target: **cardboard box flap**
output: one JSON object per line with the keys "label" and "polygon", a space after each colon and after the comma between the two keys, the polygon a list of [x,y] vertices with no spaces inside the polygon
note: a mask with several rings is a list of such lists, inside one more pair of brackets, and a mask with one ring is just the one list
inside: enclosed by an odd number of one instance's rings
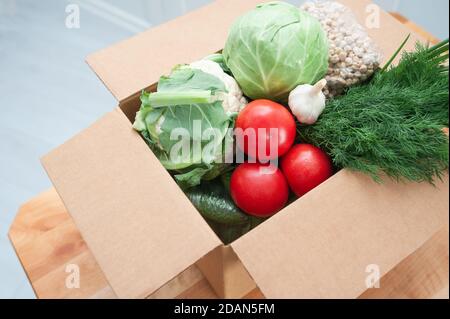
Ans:
{"label": "cardboard box flap", "polygon": [[229,28],[236,18],[263,1],[253,0],[240,1],[236,0],[218,0],[178,18],[170,21],[110,47],[92,54],[87,58],[87,62],[116,98],[120,101],[158,81],[161,75],[168,74],[175,65],[193,62],[222,49],[226,40]]}
{"label": "cardboard box flap", "polygon": [[367,282],[371,282],[379,270],[379,279],[401,261],[417,249],[448,222],[449,201],[448,196],[449,191],[448,176],[434,187],[424,183],[403,184],[387,180],[384,184],[376,184],[369,177],[343,170],[327,181],[231,245],[265,296],[269,298],[356,298],[367,289]]}
{"label": "cardboard box flap", "polygon": [[222,245],[220,241],[160,163],[145,143],[132,128],[130,123],[119,108],[102,118],[93,125],[43,158],[42,162],[49,176],[80,231],[115,292],[121,298],[138,298],[147,296],[216,247]]}

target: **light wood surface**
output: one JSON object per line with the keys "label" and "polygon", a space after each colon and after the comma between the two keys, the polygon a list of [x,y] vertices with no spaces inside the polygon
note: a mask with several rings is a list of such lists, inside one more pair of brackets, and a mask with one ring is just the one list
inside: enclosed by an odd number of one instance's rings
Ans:
{"label": "light wood surface", "polygon": [[[20,209],[9,233],[10,239],[25,270],[36,294],[40,298],[115,298],[114,293],[70,217],[55,190],[51,189],[26,203]],[[360,298],[448,298],[449,264],[448,226],[444,225],[442,229],[413,254],[409,256],[381,279],[380,288],[367,290]],[[177,277],[156,292],[151,298],[218,298],[195,265],[187,269]],[[80,288],[74,289],[65,288],[66,279],[68,275],[65,267],[74,263],[80,267]],[[263,298],[262,293],[256,288],[245,298]]]}
{"label": "light wood surface", "polygon": [[[26,203],[20,209],[9,231],[10,240],[38,298],[116,298],[114,293],[67,211],[55,190],[51,189]],[[195,265],[193,265],[156,292],[150,298],[218,298],[211,287]],[[70,273],[65,271],[73,264],[79,266],[80,280],[80,288],[71,289],[66,287],[66,280]],[[245,297],[248,298],[262,298],[263,296],[257,288]]]}
{"label": "light wood surface", "polygon": [[[9,231],[10,240],[37,296],[41,298],[116,298],[105,277],[54,189],[51,189],[26,203],[21,207]],[[381,279],[380,288],[367,290],[360,298],[449,298],[449,258],[448,225],[443,225],[442,230],[436,234],[418,250],[414,254],[409,256]],[[211,287],[194,264],[155,293],[151,298],[217,298]],[[67,267],[74,264],[80,268],[80,288],[66,288]],[[433,43],[437,40],[415,25],[397,14],[392,14],[398,19]],[[263,294],[256,288],[245,298],[264,298]]]}

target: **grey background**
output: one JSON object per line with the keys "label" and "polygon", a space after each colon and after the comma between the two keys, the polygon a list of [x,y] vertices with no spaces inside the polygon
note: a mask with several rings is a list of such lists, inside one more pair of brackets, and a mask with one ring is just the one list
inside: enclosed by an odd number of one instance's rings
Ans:
{"label": "grey background", "polygon": [[[209,0],[109,0],[81,0],[77,1],[55,0],[0,0],[0,298],[34,298],[34,294],[7,237],[7,231],[20,204],[51,186],[39,162],[40,157],[93,122],[116,105],[115,100],[84,62],[86,55],[181,14],[210,2]],[[388,11],[398,11],[442,39],[448,37],[449,5],[448,0],[379,0],[375,1]],[[69,29],[65,27],[66,5],[76,3],[80,8],[80,29]],[[303,1],[290,0],[296,5]]]}

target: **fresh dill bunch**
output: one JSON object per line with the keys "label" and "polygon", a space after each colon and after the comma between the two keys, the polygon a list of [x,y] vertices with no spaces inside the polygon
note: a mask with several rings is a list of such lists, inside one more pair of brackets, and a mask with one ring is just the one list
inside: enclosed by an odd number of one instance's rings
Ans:
{"label": "fresh dill bunch", "polygon": [[329,101],[323,114],[313,126],[298,125],[298,131],[301,142],[306,142],[319,146],[329,153],[336,166],[368,174],[379,183],[383,174],[397,180],[405,180],[417,182],[425,181],[432,183],[436,177],[441,178],[448,167],[449,154],[448,139],[442,132],[442,127],[448,127],[449,121],[448,67],[448,39],[431,48],[417,43],[415,52],[404,53],[398,65],[387,67],[377,73],[369,83],[349,89],[346,95]]}

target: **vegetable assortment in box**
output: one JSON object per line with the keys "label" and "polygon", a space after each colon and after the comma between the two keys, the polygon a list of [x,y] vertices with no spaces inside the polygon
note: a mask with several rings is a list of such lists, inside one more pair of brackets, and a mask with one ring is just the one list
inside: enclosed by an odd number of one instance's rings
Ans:
{"label": "vegetable assortment in box", "polygon": [[[176,67],[168,77],[162,76],[155,93],[141,93],[142,105],[134,124],[163,164],[173,175],[195,206],[225,243],[231,242],[254,226],[254,218],[260,218],[256,225],[284,208],[290,196],[303,196],[333,174],[333,162],[337,169],[348,168],[370,174],[377,180],[382,172],[394,178],[431,182],[448,168],[447,138],[438,131],[448,124],[447,68],[441,65],[446,58],[447,42],[430,49],[418,47],[416,52],[405,56],[397,67],[378,70],[380,56],[371,40],[346,7],[335,2],[305,3],[301,9],[283,2],[269,2],[258,6],[238,19],[232,26],[222,54],[211,55],[200,61]],[[194,153],[193,148],[183,156],[172,152],[179,140],[170,137],[173,130],[181,127],[187,129],[190,145],[212,143],[202,137],[206,130],[217,127],[219,133],[213,141],[215,151],[209,157],[203,152]],[[216,182],[225,174],[231,174],[230,186]],[[193,136],[195,120],[203,125],[198,137]],[[281,170],[273,166],[281,159]],[[235,128],[234,134],[229,134],[228,128]],[[232,147],[225,150],[227,140]],[[344,90],[359,84],[348,92]],[[237,152],[245,156],[232,156]]]}
{"label": "vegetable assortment in box", "polygon": [[[434,234],[448,216],[448,198],[443,196],[448,186],[448,138],[442,131],[448,124],[448,40],[432,47],[419,44],[409,53],[401,53],[404,46],[413,44],[416,38],[402,42],[407,35],[386,13],[381,13],[382,20],[399,29],[390,40],[385,37],[386,30],[374,30],[369,35],[350,12],[361,8],[350,0],[343,0],[351,9],[334,2],[314,2],[298,7],[279,1],[260,3],[256,1],[220,0],[180,20],[159,27],[90,57],[89,62],[120,101],[119,108],[42,160],[46,169],[117,295],[121,297],[147,296],[154,293],[182,271],[195,263],[221,297],[242,297],[257,285],[267,297],[356,297],[366,290],[355,271],[375,262],[387,270],[413,252]],[[325,264],[336,265],[333,274],[320,268]],[[292,267],[278,267],[289,258]],[[263,265],[270,267],[273,276],[268,277]],[[381,56],[392,57],[386,63]]]}

